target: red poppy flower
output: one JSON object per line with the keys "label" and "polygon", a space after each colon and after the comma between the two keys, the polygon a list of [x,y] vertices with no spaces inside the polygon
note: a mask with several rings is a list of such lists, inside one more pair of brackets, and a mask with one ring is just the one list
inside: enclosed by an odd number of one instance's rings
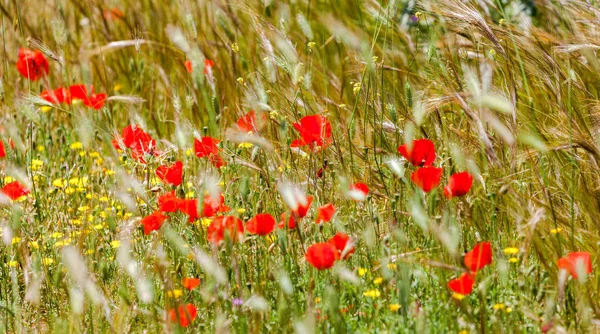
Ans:
{"label": "red poppy flower", "polygon": [[182,283],[183,287],[189,290],[192,290],[198,286],[199,286],[200,282],[200,279],[196,278],[183,278]]}
{"label": "red poppy flower", "polygon": [[[214,66],[214,62],[212,60],[206,59],[205,58],[204,65],[204,74],[207,75],[208,75],[209,71],[211,71]],[[191,61],[192,60],[186,60],[184,64],[185,67],[188,72],[189,73],[193,73],[193,65]]]}
{"label": "red poppy flower", "polygon": [[412,145],[406,144],[401,145],[398,150],[402,155],[405,158],[412,164],[415,166],[431,166],[436,156],[435,152],[435,148],[433,142],[429,140],[424,139],[413,140]]}
{"label": "red poppy flower", "polygon": [[329,243],[316,243],[309,247],[306,252],[305,257],[306,261],[310,263],[314,267],[319,270],[329,269],[334,265],[335,261],[339,259],[339,253],[335,246]]}
{"label": "red poppy flower", "polygon": [[[289,218],[287,213],[282,213],[280,219],[280,223],[278,224],[278,228],[282,229],[283,228],[295,229],[297,225],[296,224],[293,213],[289,214]],[[286,219],[287,217],[287,221],[286,223]]]}
{"label": "red poppy flower", "polygon": [[308,196],[305,203],[299,202],[296,210],[293,210],[293,213],[299,218],[303,218],[306,216],[309,209],[313,200],[313,196]]}
{"label": "red poppy flower", "polygon": [[234,242],[241,240],[243,236],[244,229],[243,222],[239,218],[232,216],[219,216],[213,220],[209,226],[207,231],[208,235],[208,240],[214,244],[218,245],[224,241],[226,234]]}
{"label": "red poppy flower", "polygon": [[49,74],[49,64],[47,60],[44,56],[39,50],[34,51],[24,48],[20,48],[18,55],[18,59],[16,65],[18,71],[23,77],[27,78],[32,81],[36,81],[43,76]]}
{"label": "red poppy flower", "polygon": [[163,223],[168,217],[164,215],[160,212],[156,211],[150,215],[145,217],[141,220],[141,224],[143,225],[144,230],[144,234],[147,235],[151,233],[153,231],[159,230],[161,227]]}
{"label": "red poppy flower", "polygon": [[334,215],[336,211],[336,209],[334,205],[330,203],[319,207],[317,217],[315,221],[315,223],[319,224],[331,221],[331,220]]}
{"label": "red poppy flower", "polygon": [[260,112],[257,120],[257,114],[254,110],[250,110],[245,116],[239,118],[237,122],[238,130],[246,132],[257,132],[263,127],[267,120],[267,116],[265,112]]}
{"label": "red poppy flower", "polygon": [[258,214],[248,221],[245,226],[247,231],[251,234],[254,234],[263,236],[268,234],[272,232],[276,224],[275,220],[272,215],[265,213],[261,214]]}
{"label": "red poppy flower", "polygon": [[221,193],[218,200],[213,199],[210,195],[205,195],[203,205],[203,217],[212,217],[218,213],[226,212],[230,210],[229,206],[224,205],[225,198]]}
{"label": "red poppy flower", "polygon": [[592,273],[592,266],[590,257],[590,253],[586,252],[572,252],[565,257],[558,259],[558,268],[566,270],[576,279],[578,278],[578,273],[581,270],[588,274]]}
{"label": "red poppy flower", "polygon": [[325,170],[326,170],[328,164],[326,160],[323,164],[322,168],[321,168],[317,171],[316,175],[318,178],[322,178]]}
{"label": "red poppy flower", "polygon": [[14,181],[7,184],[1,189],[2,193],[3,193],[12,200],[16,200],[20,198],[29,194],[29,190],[27,188],[17,181]]}
{"label": "red poppy flower", "polygon": [[44,90],[40,95],[40,97],[49,102],[53,104],[59,104],[64,103],[69,104],[71,103],[71,99],[69,91],[66,88],[60,87],[53,90]]}
{"label": "red poppy flower", "polygon": [[338,232],[335,236],[328,240],[328,243],[332,244],[336,248],[339,253],[339,257],[343,260],[349,258],[354,252],[354,244],[348,235],[342,232]]}
{"label": "red poppy flower", "polygon": [[4,144],[2,140],[0,140],[0,158],[5,158],[6,156],[6,152]]}
{"label": "red poppy flower", "polygon": [[214,62],[212,60],[206,59],[204,61],[204,74],[207,75],[208,75],[209,72],[212,71],[212,67],[214,67]]}
{"label": "red poppy flower", "polygon": [[189,73],[193,73],[193,66],[191,60],[186,60],[184,64],[185,67],[188,72]]}
{"label": "red poppy flower", "polygon": [[293,141],[291,147],[309,146],[311,148],[325,146],[332,143],[331,137],[332,135],[331,126],[324,116],[319,115],[304,116],[300,121],[300,123],[293,123],[294,128],[299,131],[301,138]]}
{"label": "red poppy flower", "polygon": [[354,200],[357,201],[364,201],[369,193],[369,189],[367,185],[363,183],[356,183],[350,186],[348,195]]}
{"label": "red poppy flower", "polygon": [[182,174],[183,164],[181,161],[177,161],[169,166],[165,165],[159,166],[156,171],[156,175],[164,182],[175,186],[179,186],[182,182]]}
{"label": "red poppy flower", "polygon": [[129,125],[122,130],[122,138],[113,141],[113,146],[118,149],[122,149],[119,142],[120,140],[123,145],[131,150],[132,157],[140,162],[145,163],[144,156],[146,154],[156,155],[155,149],[156,143],[154,139],[137,125]]}
{"label": "red poppy flower", "polygon": [[159,196],[158,200],[158,204],[161,212],[176,212],[179,210],[180,202],[181,200],[175,195],[175,191],[172,191]]}
{"label": "red poppy flower", "polygon": [[191,323],[197,316],[197,311],[196,307],[192,304],[189,303],[184,306],[180,306],[176,309],[171,309],[169,312],[169,317],[172,322],[179,322],[180,327],[188,327]]}
{"label": "red poppy flower", "polygon": [[207,157],[212,164],[217,168],[221,168],[222,166],[226,165],[225,161],[218,155],[219,151],[218,144],[220,140],[210,137],[203,137],[200,139],[194,139],[194,147],[196,156],[200,158]]}
{"label": "red poppy flower", "polygon": [[[295,220],[303,218],[306,216],[311,204],[313,200],[312,196],[305,197],[303,195],[295,199],[298,200],[296,209],[292,211],[290,215],[286,225],[286,213],[281,214],[281,221],[278,225],[279,228],[283,228],[286,227],[290,229],[294,229],[297,225]],[[304,200],[304,203],[301,201]]]}
{"label": "red poppy flower", "polygon": [[449,179],[448,183],[444,189],[444,195],[449,199],[455,197],[462,196],[466,195],[469,191],[473,183],[473,179],[472,175],[467,172],[457,173],[452,175]]}
{"label": "red poppy flower", "polygon": [[212,155],[217,155],[219,152],[218,144],[220,140],[210,137],[203,137],[200,139],[195,139],[194,142],[195,153],[198,158],[206,157]]}
{"label": "red poppy flower", "polygon": [[439,185],[441,178],[442,172],[442,168],[430,167],[424,167],[418,169],[411,174],[411,180],[420,188],[425,192],[429,192],[430,191]]}
{"label": "red poppy flower", "polygon": [[77,84],[69,87],[70,98],[82,100],[83,104],[88,107],[95,109],[101,109],[105,104],[107,96],[105,93],[100,93],[98,94],[94,93],[93,86],[90,86],[89,94],[86,86],[82,84]]}
{"label": "red poppy flower", "polygon": [[552,329],[554,328],[555,324],[553,321],[549,321],[548,323],[542,324],[540,329],[542,333],[547,333]]}
{"label": "red poppy flower", "polygon": [[449,289],[459,294],[463,295],[467,295],[471,293],[473,289],[474,282],[474,278],[471,274],[467,273],[463,273],[459,278],[456,278],[449,281],[448,284]]}
{"label": "red poppy flower", "polygon": [[178,208],[181,212],[185,213],[188,217],[188,222],[192,223],[193,222],[197,219],[199,218],[198,211],[198,200],[196,199],[181,199],[178,203]]}
{"label": "red poppy flower", "polygon": [[476,245],[473,249],[465,254],[463,261],[466,267],[470,269],[472,272],[476,272],[488,265],[491,264],[493,259],[491,246],[489,242],[481,242]]}
{"label": "red poppy flower", "polygon": [[125,17],[125,16],[122,11],[117,8],[110,8],[112,9],[105,10],[103,13],[104,18],[108,21],[110,21],[120,19]]}
{"label": "red poppy flower", "polygon": [[219,169],[224,166],[226,165],[226,163],[221,156],[217,155],[210,155],[208,159],[215,168]]}

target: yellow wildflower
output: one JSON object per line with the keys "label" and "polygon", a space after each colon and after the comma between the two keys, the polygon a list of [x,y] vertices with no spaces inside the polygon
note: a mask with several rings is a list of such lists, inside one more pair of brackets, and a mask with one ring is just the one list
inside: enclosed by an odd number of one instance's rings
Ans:
{"label": "yellow wildflower", "polygon": [[44,163],[42,160],[34,159],[31,162],[31,167],[30,165],[31,170],[35,171],[40,170]]}
{"label": "yellow wildflower", "polygon": [[50,258],[43,258],[42,261],[43,264],[46,265],[50,265],[54,263],[55,261],[54,259]]}
{"label": "yellow wildflower", "polygon": [[371,298],[376,298],[380,297],[381,294],[379,290],[378,290],[372,289],[374,290],[369,290],[363,293],[363,296]]}
{"label": "yellow wildflower", "polygon": [[378,277],[374,279],[373,282],[376,285],[378,285],[382,283],[383,282],[383,278],[382,277]]}
{"label": "yellow wildflower", "polygon": [[396,303],[392,304],[390,304],[389,307],[390,311],[395,312],[402,307],[400,306],[402,305],[400,305]]}
{"label": "yellow wildflower", "polygon": [[55,232],[50,235],[52,237],[50,238],[56,239],[60,238],[64,236],[64,234],[60,232]]}
{"label": "yellow wildflower", "polygon": [[82,143],[78,141],[73,143],[70,146],[70,148],[74,150],[77,149],[82,149],[83,147]]}
{"label": "yellow wildflower", "polygon": [[69,179],[68,183],[71,185],[81,187],[86,186],[88,182],[89,178],[86,176],[80,178],[78,177],[74,177],[70,179]]}
{"label": "yellow wildflower", "polygon": [[505,309],[505,305],[502,303],[498,303],[494,305],[493,304],[493,309],[496,310],[501,310]]}
{"label": "yellow wildflower", "polygon": [[63,179],[60,178],[58,179],[53,180],[52,185],[57,188],[64,188],[66,185]]}
{"label": "yellow wildflower", "polygon": [[359,268],[358,270],[358,274],[359,276],[363,276],[367,273],[367,269],[365,268]]}
{"label": "yellow wildflower", "polygon": [[61,247],[66,246],[70,244],[71,240],[69,237],[68,239],[62,240],[64,241],[59,241],[55,243],[54,247]]}
{"label": "yellow wildflower", "polygon": [[510,255],[514,255],[519,253],[519,249],[515,247],[509,247],[504,249],[504,254]]}
{"label": "yellow wildflower", "polygon": [[177,289],[173,289],[175,290],[169,291],[167,292],[167,296],[170,297],[178,298],[182,296],[183,294],[182,290]]}
{"label": "yellow wildflower", "polygon": [[115,240],[110,243],[110,244],[112,248],[118,248],[120,246],[120,242],[119,240]]}
{"label": "yellow wildflower", "polygon": [[206,228],[211,224],[212,220],[213,219],[207,218],[202,218],[200,222],[201,222],[201,226]]}

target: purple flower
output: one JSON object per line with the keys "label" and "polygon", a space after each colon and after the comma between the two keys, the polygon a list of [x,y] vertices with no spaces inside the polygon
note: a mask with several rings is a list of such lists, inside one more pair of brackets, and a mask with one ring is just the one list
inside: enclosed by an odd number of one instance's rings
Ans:
{"label": "purple flower", "polygon": [[243,299],[239,298],[235,298],[232,300],[232,304],[235,306],[240,306],[244,303]]}

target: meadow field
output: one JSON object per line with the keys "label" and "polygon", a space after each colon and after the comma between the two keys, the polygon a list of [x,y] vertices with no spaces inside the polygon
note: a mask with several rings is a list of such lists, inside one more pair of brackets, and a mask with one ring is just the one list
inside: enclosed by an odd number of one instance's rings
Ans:
{"label": "meadow field", "polygon": [[21,0],[0,0],[0,328],[5,333],[600,333],[600,5],[597,0],[244,0]]}

